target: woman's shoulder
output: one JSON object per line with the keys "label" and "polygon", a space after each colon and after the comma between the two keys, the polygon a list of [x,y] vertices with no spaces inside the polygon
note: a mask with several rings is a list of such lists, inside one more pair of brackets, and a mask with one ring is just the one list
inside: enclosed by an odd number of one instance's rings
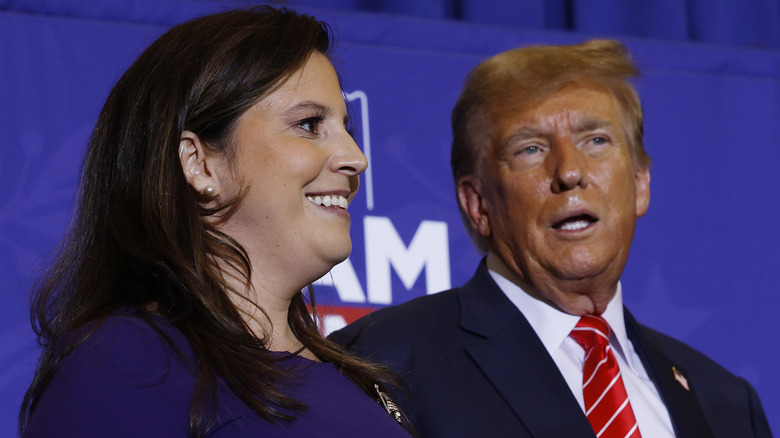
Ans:
{"label": "woman's shoulder", "polygon": [[185,336],[171,324],[162,318],[141,313],[132,309],[120,309],[104,319],[81,328],[69,336],[83,339],[62,364],[60,368],[91,369],[100,368],[129,376],[158,375],[165,372],[183,371],[190,368],[195,363],[190,345]]}
{"label": "woman's shoulder", "polygon": [[195,387],[196,375],[191,349],[183,334],[163,319],[144,315],[130,310],[123,310],[66,335],[69,342],[84,338],[73,351],[62,360],[35,406],[27,431],[29,436],[42,436],[55,431],[62,436],[174,436],[186,433],[189,405]]}

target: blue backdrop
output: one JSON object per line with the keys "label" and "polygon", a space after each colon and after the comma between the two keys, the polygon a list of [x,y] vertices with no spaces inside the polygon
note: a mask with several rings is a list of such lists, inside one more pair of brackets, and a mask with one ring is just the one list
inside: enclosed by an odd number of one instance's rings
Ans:
{"label": "blue backdrop", "polygon": [[[774,430],[780,430],[780,379],[774,367],[780,361],[774,320],[780,301],[774,276],[780,269],[776,248],[780,245],[780,230],[771,224],[780,214],[775,184],[780,166],[780,48],[778,1],[743,1],[733,13],[722,12],[728,1],[702,2],[658,2],[663,8],[647,12],[639,2],[593,1],[612,15],[598,15],[574,2],[523,2],[514,22],[502,12],[511,2],[493,0],[494,8],[476,9],[471,2],[438,0],[428,11],[413,7],[426,2],[336,1],[320,1],[329,9],[301,8],[332,24],[339,38],[337,61],[357,124],[358,139],[371,162],[353,209],[353,254],[317,286],[319,301],[331,306],[328,327],[335,327],[368,310],[456,285],[470,277],[479,259],[459,221],[449,170],[449,114],[465,75],[479,61],[500,51],[532,43],[572,43],[596,36],[619,36],[629,46],[644,75],[637,83],[646,111],[646,147],[653,159],[650,211],[639,223],[623,283],[626,302],[640,321],[693,345],[757,386]],[[227,2],[126,0],[108,2],[0,1],[0,288],[0,437],[14,436],[19,403],[32,375],[38,352],[28,319],[28,287],[45,255],[55,247],[70,219],[80,163],[90,129],[111,86],[142,49],[173,24],[193,16],[224,9]],[[406,16],[335,10],[350,7],[393,12],[398,4],[406,5]],[[574,6],[566,12],[550,9],[565,3]],[[644,24],[627,26],[644,16]]]}

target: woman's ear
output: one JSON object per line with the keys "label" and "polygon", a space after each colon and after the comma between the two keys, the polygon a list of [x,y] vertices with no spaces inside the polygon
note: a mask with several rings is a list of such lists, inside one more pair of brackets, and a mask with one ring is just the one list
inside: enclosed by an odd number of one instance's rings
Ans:
{"label": "woman's ear", "polygon": [[218,179],[213,171],[211,163],[212,159],[210,152],[198,136],[194,133],[190,131],[183,131],[181,137],[179,148],[179,157],[183,172],[188,183],[198,192],[210,197],[214,197],[219,193]]}

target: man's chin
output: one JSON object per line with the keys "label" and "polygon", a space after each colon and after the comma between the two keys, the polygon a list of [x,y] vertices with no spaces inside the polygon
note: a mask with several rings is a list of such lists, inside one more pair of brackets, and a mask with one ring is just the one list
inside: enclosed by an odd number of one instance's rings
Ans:
{"label": "man's chin", "polygon": [[553,271],[553,276],[556,287],[559,290],[573,296],[585,296],[593,294],[601,295],[613,293],[620,277],[622,266],[618,269],[614,266],[608,263],[583,263],[575,264],[573,263],[568,265],[560,266]]}

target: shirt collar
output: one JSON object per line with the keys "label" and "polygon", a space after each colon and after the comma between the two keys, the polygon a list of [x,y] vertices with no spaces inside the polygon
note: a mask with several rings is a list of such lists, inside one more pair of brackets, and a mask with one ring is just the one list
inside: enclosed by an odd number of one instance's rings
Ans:
{"label": "shirt collar", "polygon": [[[568,314],[546,303],[531,296],[525,289],[531,287],[511,272],[499,257],[491,252],[487,252],[487,267],[490,275],[507,297],[523,314],[547,350],[550,354],[559,349],[579,320],[579,316]],[[609,324],[613,332],[611,343],[632,368],[636,365],[631,361],[632,355],[626,353],[633,350],[628,338],[624,318],[624,311],[622,301],[622,287],[618,281],[616,294],[608,304],[602,316]]]}

